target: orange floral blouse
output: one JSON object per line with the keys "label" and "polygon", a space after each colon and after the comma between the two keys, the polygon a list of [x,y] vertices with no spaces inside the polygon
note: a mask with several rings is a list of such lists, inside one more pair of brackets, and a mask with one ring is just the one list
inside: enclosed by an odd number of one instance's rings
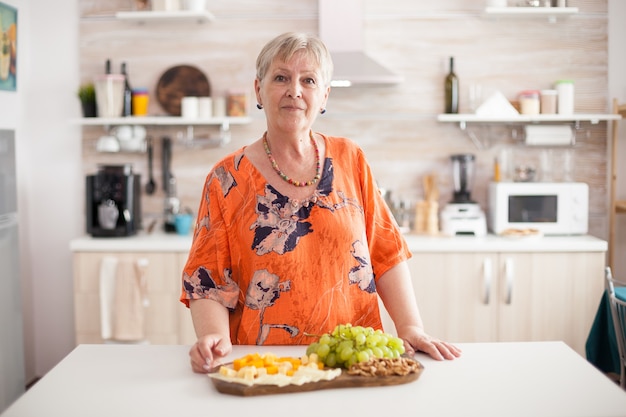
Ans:
{"label": "orange floral blouse", "polygon": [[229,155],[216,164],[206,178],[190,254],[183,271],[181,301],[188,306],[190,299],[210,298],[229,308],[231,343],[253,345],[310,344],[313,340],[310,335],[322,334],[343,323],[382,328],[376,290],[376,280],[392,267],[409,258],[410,253],[398,226],[383,199],[362,150],[347,138],[322,136],[326,144],[326,153],[321,178],[313,195],[304,202],[291,201],[273,188],[244,155],[244,147]]}

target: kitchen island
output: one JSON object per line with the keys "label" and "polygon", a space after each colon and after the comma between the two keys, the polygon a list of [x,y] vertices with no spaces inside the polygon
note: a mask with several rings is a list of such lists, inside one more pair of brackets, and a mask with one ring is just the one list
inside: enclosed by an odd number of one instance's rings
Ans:
{"label": "kitchen island", "polygon": [[[346,388],[245,398],[219,393],[206,375],[191,372],[188,356],[189,345],[80,345],[3,413],[1,417],[53,416],[80,417],[205,415],[272,416],[336,416],[340,415],[373,416],[389,415],[512,417],[598,416],[607,417],[626,415],[626,393],[562,342],[529,342],[525,343],[475,343],[459,344],[464,356],[452,361],[436,361],[421,353],[415,356],[426,367],[418,380],[404,385],[366,388]],[[302,346],[236,346],[228,359],[233,359],[252,352],[272,352],[280,356],[301,356],[306,348]]]}

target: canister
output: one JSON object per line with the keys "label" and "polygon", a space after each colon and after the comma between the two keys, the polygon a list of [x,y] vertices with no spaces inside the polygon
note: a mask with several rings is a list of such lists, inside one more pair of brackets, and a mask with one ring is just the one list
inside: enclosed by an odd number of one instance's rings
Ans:
{"label": "canister", "polygon": [[556,114],[557,110],[557,95],[558,95],[557,91],[552,89],[546,90],[540,90],[540,104],[541,114]]}
{"label": "canister", "polygon": [[147,88],[137,88],[132,90],[132,104],[133,116],[143,116],[147,115],[148,111],[148,107],[149,99],[148,92]]}
{"label": "canister", "polygon": [[558,94],[558,100],[557,108],[558,114],[563,114],[568,115],[574,113],[574,84],[572,80],[560,80],[555,83]]}
{"label": "canister", "polygon": [[540,108],[540,96],[539,91],[535,90],[526,90],[519,93],[520,113],[526,115],[535,115],[539,114]]}
{"label": "canister", "polygon": [[241,117],[246,116],[247,112],[247,98],[244,92],[237,91],[229,92],[227,99],[227,115],[230,117]]}

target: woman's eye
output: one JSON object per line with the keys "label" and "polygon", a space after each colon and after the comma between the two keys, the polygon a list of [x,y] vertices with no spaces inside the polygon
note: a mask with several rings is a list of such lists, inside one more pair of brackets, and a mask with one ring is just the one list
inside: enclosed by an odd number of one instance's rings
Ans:
{"label": "woman's eye", "polygon": [[276,81],[281,81],[281,82],[286,80],[286,77],[282,75],[276,75],[275,78]]}
{"label": "woman's eye", "polygon": [[315,79],[311,78],[306,78],[304,81],[305,84],[315,85],[316,83]]}

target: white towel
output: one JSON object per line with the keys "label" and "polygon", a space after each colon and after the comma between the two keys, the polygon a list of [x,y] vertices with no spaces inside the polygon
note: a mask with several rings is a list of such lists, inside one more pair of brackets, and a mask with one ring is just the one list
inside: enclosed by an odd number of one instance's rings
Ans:
{"label": "white towel", "polygon": [[574,133],[571,126],[566,125],[527,125],[525,128],[525,141],[526,145],[547,146],[556,146],[571,145],[574,141]]}
{"label": "white towel", "polygon": [[113,335],[113,322],[114,310],[113,306],[115,290],[115,283],[118,263],[118,259],[114,257],[106,256],[102,258],[100,269],[100,292],[99,290],[100,299],[101,336],[103,340],[111,339]]}

